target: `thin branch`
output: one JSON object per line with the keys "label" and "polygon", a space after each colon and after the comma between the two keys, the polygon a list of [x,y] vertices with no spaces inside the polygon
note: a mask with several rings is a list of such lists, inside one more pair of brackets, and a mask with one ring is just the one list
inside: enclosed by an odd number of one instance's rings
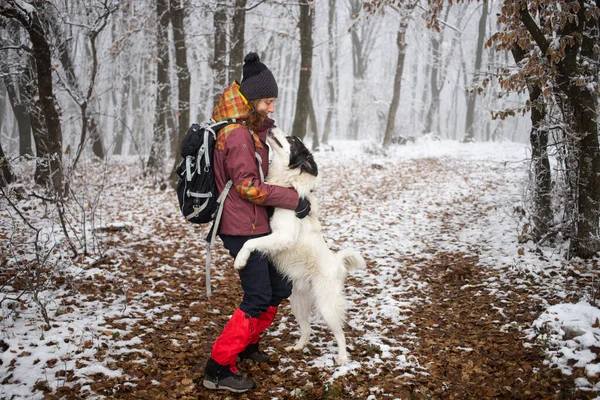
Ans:
{"label": "thin branch", "polygon": [[5,199],[7,200],[10,205],[18,214],[29,227],[33,230],[37,232],[39,232],[39,230],[32,225],[28,220],[21,212],[16,205],[12,202],[7,193],[6,194],[1,186],[0,187],[0,191]]}
{"label": "thin branch", "polygon": [[32,53],[32,49],[29,47],[25,45],[22,45],[18,46],[10,46],[0,47],[0,51],[5,50],[10,50],[25,51],[31,53]]}
{"label": "thin branch", "polygon": [[543,54],[547,54],[547,51],[549,47],[549,44],[544,34],[536,23],[533,19],[526,6],[520,9],[520,14],[521,20],[533,38],[536,43],[542,51]]}
{"label": "thin branch", "polygon": [[[457,28],[451,25],[444,21],[438,20],[443,25],[455,31],[460,34],[464,33],[463,32]],[[428,10],[421,5],[420,4],[416,4],[416,6],[422,10],[427,12]]]}

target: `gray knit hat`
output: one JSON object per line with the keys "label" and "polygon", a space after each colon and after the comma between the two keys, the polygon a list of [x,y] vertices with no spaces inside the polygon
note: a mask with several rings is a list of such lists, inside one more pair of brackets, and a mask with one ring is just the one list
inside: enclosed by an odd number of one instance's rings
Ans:
{"label": "gray knit hat", "polygon": [[261,62],[258,54],[251,52],[244,57],[243,76],[240,87],[240,90],[246,99],[250,100],[266,98],[278,98],[278,87],[274,77],[270,70]]}

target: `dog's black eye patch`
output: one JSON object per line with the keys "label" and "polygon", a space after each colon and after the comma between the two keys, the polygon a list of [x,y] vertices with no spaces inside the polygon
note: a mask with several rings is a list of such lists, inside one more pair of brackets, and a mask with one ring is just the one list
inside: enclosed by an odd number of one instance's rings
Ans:
{"label": "dog's black eye patch", "polygon": [[290,168],[299,168],[303,171],[308,173],[314,176],[318,176],[318,168],[315,162],[311,153],[300,139],[294,136],[288,136],[287,139],[290,145]]}

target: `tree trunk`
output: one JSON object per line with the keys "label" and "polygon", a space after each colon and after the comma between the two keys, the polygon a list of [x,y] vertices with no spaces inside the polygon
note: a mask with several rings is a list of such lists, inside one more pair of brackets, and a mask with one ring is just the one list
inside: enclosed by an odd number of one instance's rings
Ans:
{"label": "tree trunk", "polygon": [[313,44],[312,37],[313,17],[314,13],[309,0],[300,0],[300,46],[301,58],[295,116],[292,129],[292,135],[303,139],[306,134],[306,129],[308,113],[308,104],[310,96],[310,82],[312,70],[312,64]]}
{"label": "tree trunk", "polygon": [[336,23],[336,11],[335,13],[336,0],[329,0],[328,21],[328,73],[327,77],[328,99],[328,104],[326,117],[321,141],[323,145],[327,145],[329,140],[329,134],[332,128],[334,116],[334,111],[336,108],[336,88],[335,79],[337,75],[335,72],[336,66],[336,62],[337,48],[335,39],[337,34]]}
{"label": "tree trunk", "polygon": [[179,145],[183,140],[190,124],[190,74],[187,63],[187,56],[185,40],[184,7],[179,0],[174,0],[171,5],[171,17],[175,51],[175,58],[177,70],[178,88],[178,132],[176,146],[173,150],[175,154],[175,160],[171,177],[172,184],[176,185],[177,181],[177,177],[174,170],[181,160],[181,156],[179,150]]}
{"label": "tree trunk", "polygon": [[235,9],[232,22],[233,23],[232,42],[230,56],[230,80],[236,80],[241,83],[241,79],[245,45],[245,21],[247,0],[235,0]]}
{"label": "tree trunk", "polygon": [[28,33],[31,41],[31,53],[35,61],[35,67],[39,98],[39,108],[43,122],[43,129],[33,132],[37,133],[36,146],[37,153],[36,174],[36,183],[53,189],[58,195],[63,193],[62,146],[62,131],[53,90],[52,63],[50,47],[47,39],[43,11],[39,12],[43,3],[39,0],[32,2],[33,12],[26,14],[22,12],[22,8],[13,0],[4,0],[2,11],[3,16],[17,20],[24,26]]}
{"label": "tree trunk", "polygon": [[[577,208],[574,214],[575,233],[570,244],[570,255],[587,259],[592,258],[600,248],[600,242],[598,238],[600,219],[600,153],[598,137],[597,114],[598,100],[597,95],[589,85],[579,85],[577,80],[585,76],[584,71],[597,80],[598,73],[596,48],[597,44],[598,21],[594,14],[588,15],[584,6],[574,10],[577,14],[575,19],[567,19],[560,32],[563,36],[580,37],[582,42],[574,42],[564,47],[564,56],[555,62],[557,90],[566,96],[566,104],[559,102],[566,121],[574,134],[573,145],[575,155],[576,185],[576,199]],[[551,44],[525,6],[518,10],[521,21],[543,54],[550,58],[549,51]]]}
{"label": "tree trunk", "polygon": [[312,144],[311,149],[314,151],[319,148],[319,140],[318,127],[315,113],[314,108],[314,103],[312,97],[309,91],[308,114],[308,118],[310,125],[310,129],[312,133]]}
{"label": "tree trunk", "polygon": [[[120,91],[121,93],[119,107],[115,112],[118,116],[115,121],[114,128],[115,146],[112,154],[120,155],[123,154],[123,149],[124,141],[128,127],[127,117],[130,113],[129,104],[129,99],[132,82],[131,60],[130,55],[126,50],[121,52],[119,59],[119,77],[124,81]],[[126,30],[126,26],[130,23],[131,17],[133,14],[133,6],[130,2],[129,8],[124,7],[120,9],[121,14],[119,18],[121,21],[119,25],[119,34]]]}
{"label": "tree trunk", "polygon": [[[8,98],[15,117],[18,131],[19,143],[19,156],[33,156],[31,125],[28,108],[34,101],[33,91],[35,75],[33,62],[30,55],[26,54],[27,55],[19,57],[17,62],[15,62],[18,66],[16,71],[11,71],[9,64],[5,63],[0,67],[0,71],[6,88],[6,94]],[[19,23],[16,21],[11,21],[7,27],[8,35],[10,39],[6,42],[7,45],[18,46],[19,29]]]}
{"label": "tree trunk", "polygon": [[169,23],[168,0],[157,0],[157,18],[158,22],[157,27],[157,80],[156,93],[155,116],[153,131],[153,138],[150,155],[147,164],[150,173],[162,179],[163,168],[165,159],[166,119],[166,112],[169,107],[169,78],[168,74],[169,68],[168,24]]}
{"label": "tree trunk", "polygon": [[2,127],[4,123],[6,115],[5,111],[6,109],[6,99],[8,95],[4,84],[0,79],[0,132],[2,131]]}
{"label": "tree trunk", "polygon": [[364,69],[362,64],[363,60],[362,53],[362,43],[357,33],[354,29],[351,35],[353,51],[353,86],[350,113],[350,122],[348,128],[349,137],[354,140],[358,139],[360,127],[359,118],[360,118],[359,105],[360,97],[359,89],[364,83]]}
{"label": "tree trunk", "polygon": [[[482,14],[479,21],[479,31],[476,52],[475,68],[472,86],[475,86],[478,82],[481,68],[485,36],[486,34],[486,21],[488,13],[488,2],[482,2]],[[474,121],[475,112],[476,94],[472,92],[467,95],[467,106],[465,128],[465,133],[464,142],[473,142],[475,133],[474,130],[475,126]]]}
{"label": "tree trunk", "polygon": [[[82,113],[82,124],[85,122],[86,126],[82,128],[82,143],[78,146],[83,147],[88,135],[92,143],[92,150],[94,154],[101,159],[105,159],[105,152],[98,127],[98,123],[95,119],[93,110],[90,112],[91,107],[90,102],[85,100],[85,96],[80,87],[72,60],[71,53],[68,46],[71,41],[64,40],[62,30],[58,25],[58,21],[52,21],[52,30],[57,43],[58,55],[69,85],[71,89],[77,96],[81,100],[75,100]],[[93,63],[98,63],[94,56]],[[91,56],[88,49],[88,57]],[[92,43],[92,48],[96,45]]]}
{"label": "tree trunk", "polygon": [[26,98],[26,90],[23,83],[27,74],[22,74],[17,78],[19,81],[19,95],[15,89],[13,81],[8,73],[4,77],[4,81],[11,106],[16,119],[19,135],[19,152],[20,156],[33,155],[31,144],[31,125]]}
{"label": "tree trunk", "polygon": [[405,37],[406,31],[408,24],[408,20],[402,16],[400,18],[400,24],[397,36],[397,42],[398,54],[394,82],[393,95],[388,114],[386,128],[383,143],[383,148],[388,148],[391,143],[395,129],[395,121],[401,95],[401,84],[404,65],[406,44]]}
{"label": "tree trunk", "polygon": [[[532,126],[530,136],[530,141],[532,148],[532,156],[533,206],[532,215],[534,224],[532,233],[536,241],[540,241],[548,232],[553,216],[551,206],[551,170],[547,151],[548,139],[548,131],[542,125],[546,115],[546,107],[541,88],[533,82],[528,82],[528,89],[531,106],[531,118]],[[516,63],[519,64],[525,57],[525,53],[522,48],[516,44],[511,50]]]}
{"label": "tree trunk", "polygon": [[10,184],[14,181],[14,179],[9,159],[5,155],[1,143],[0,144],[0,187],[5,187]]}
{"label": "tree trunk", "polygon": [[[571,254],[586,259],[593,257],[599,249],[598,233],[600,213],[600,164],[600,154],[598,138],[597,115],[597,103],[596,94],[585,88],[576,88],[572,91],[579,92],[575,97],[570,98],[574,111],[574,122],[576,131],[580,136],[578,151],[578,192],[577,205],[578,209],[576,225],[576,239],[571,244]],[[571,79],[570,84],[575,85]]]}
{"label": "tree trunk", "polygon": [[214,14],[214,49],[212,69],[213,69],[213,96],[214,104],[218,103],[219,98],[227,83],[226,57],[227,47],[226,37],[227,19],[227,15],[225,6],[221,4],[218,4]]}
{"label": "tree trunk", "polygon": [[[367,21],[363,21],[359,28],[358,24],[351,27],[352,58],[353,76],[353,87],[351,95],[351,104],[349,112],[349,122],[347,130],[350,139],[356,140],[359,136],[359,132],[361,128],[361,108],[360,103],[364,93],[362,89],[365,84],[365,76],[367,67],[369,48],[373,46],[369,41],[371,32]],[[349,9],[351,18],[355,18],[361,11],[363,6],[363,2],[359,0],[349,0],[350,5]]]}
{"label": "tree trunk", "polygon": [[121,155],[123,151],[123,147],[125,134],[127,127],[128,103],[128,98],[130,90],[131,80],[131,76],[129,72],[122,69],[121,71],[126,75],[123,78],[123,85],[121,91],[121,97],[119,111],[119,116],[115,124],[115,130],[116,134],[115,143],[114,154]]}
{"label": "tree trunk", "polygon": [[440,96],[441,88],[438,82],[439,68],[441,56],[440,53],[441,33],[432,32],[431,41],[432,51],[431,64],[432,64],[430,76],[430,84],[431,98],[426,116],[424,133],[430,133],[435,130],[433,128],[433,123],[438,114],[440,103]]}
{"label": "tree trunk", "polygon": [[[145,63],[140,63],[137,73],[132,76],[129,100],[131,103],[132,119],[134,122],[143,118],[143,108],[141,98],[145,92],[145,88],[152,83],[152,78],[148,78],[150,67],[145,65]],[[145,135],[143,124],[136,123],[132,123],[131,128],[131,142],[132,146],[129,146],[129,150],[128,154],[141,154],[142,149],[140,144],[142,141]],[[123,124],[123,129],[127,129],[127,126]],[[158,86],[156,92],[159,93]],[[154,129],[153,131],[153,140],[154,138]],[[155,114],[155,121],[157,116],[156,114]]]}

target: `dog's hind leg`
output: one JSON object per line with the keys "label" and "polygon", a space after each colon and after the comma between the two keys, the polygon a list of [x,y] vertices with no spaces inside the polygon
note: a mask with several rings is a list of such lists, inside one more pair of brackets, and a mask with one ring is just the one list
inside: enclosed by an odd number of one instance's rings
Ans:
{"label": "dog's hind leg", "polygon": [[341,366],[346,364],[348,359],[346,347],[346,340],[343,328],[345,313],[345,301],[342,295],[343,288],[336,282],[331,285],[321,283],[320,288],[316,294],[316,299],[315,303],[319,312],[333,333],[338,345],[338,351],[337,364]]}
{"label": "dog's hind leg", "polygon": [[308,342],[311,334],[310,319],[310,313],[312,309],[312,296],[308,293],[294,287],[293,292],[289,299],[292,311],[300,328],[300,338],[294,346],[289,346],[284,349],[287,351],[298,351],[303,349]]}

